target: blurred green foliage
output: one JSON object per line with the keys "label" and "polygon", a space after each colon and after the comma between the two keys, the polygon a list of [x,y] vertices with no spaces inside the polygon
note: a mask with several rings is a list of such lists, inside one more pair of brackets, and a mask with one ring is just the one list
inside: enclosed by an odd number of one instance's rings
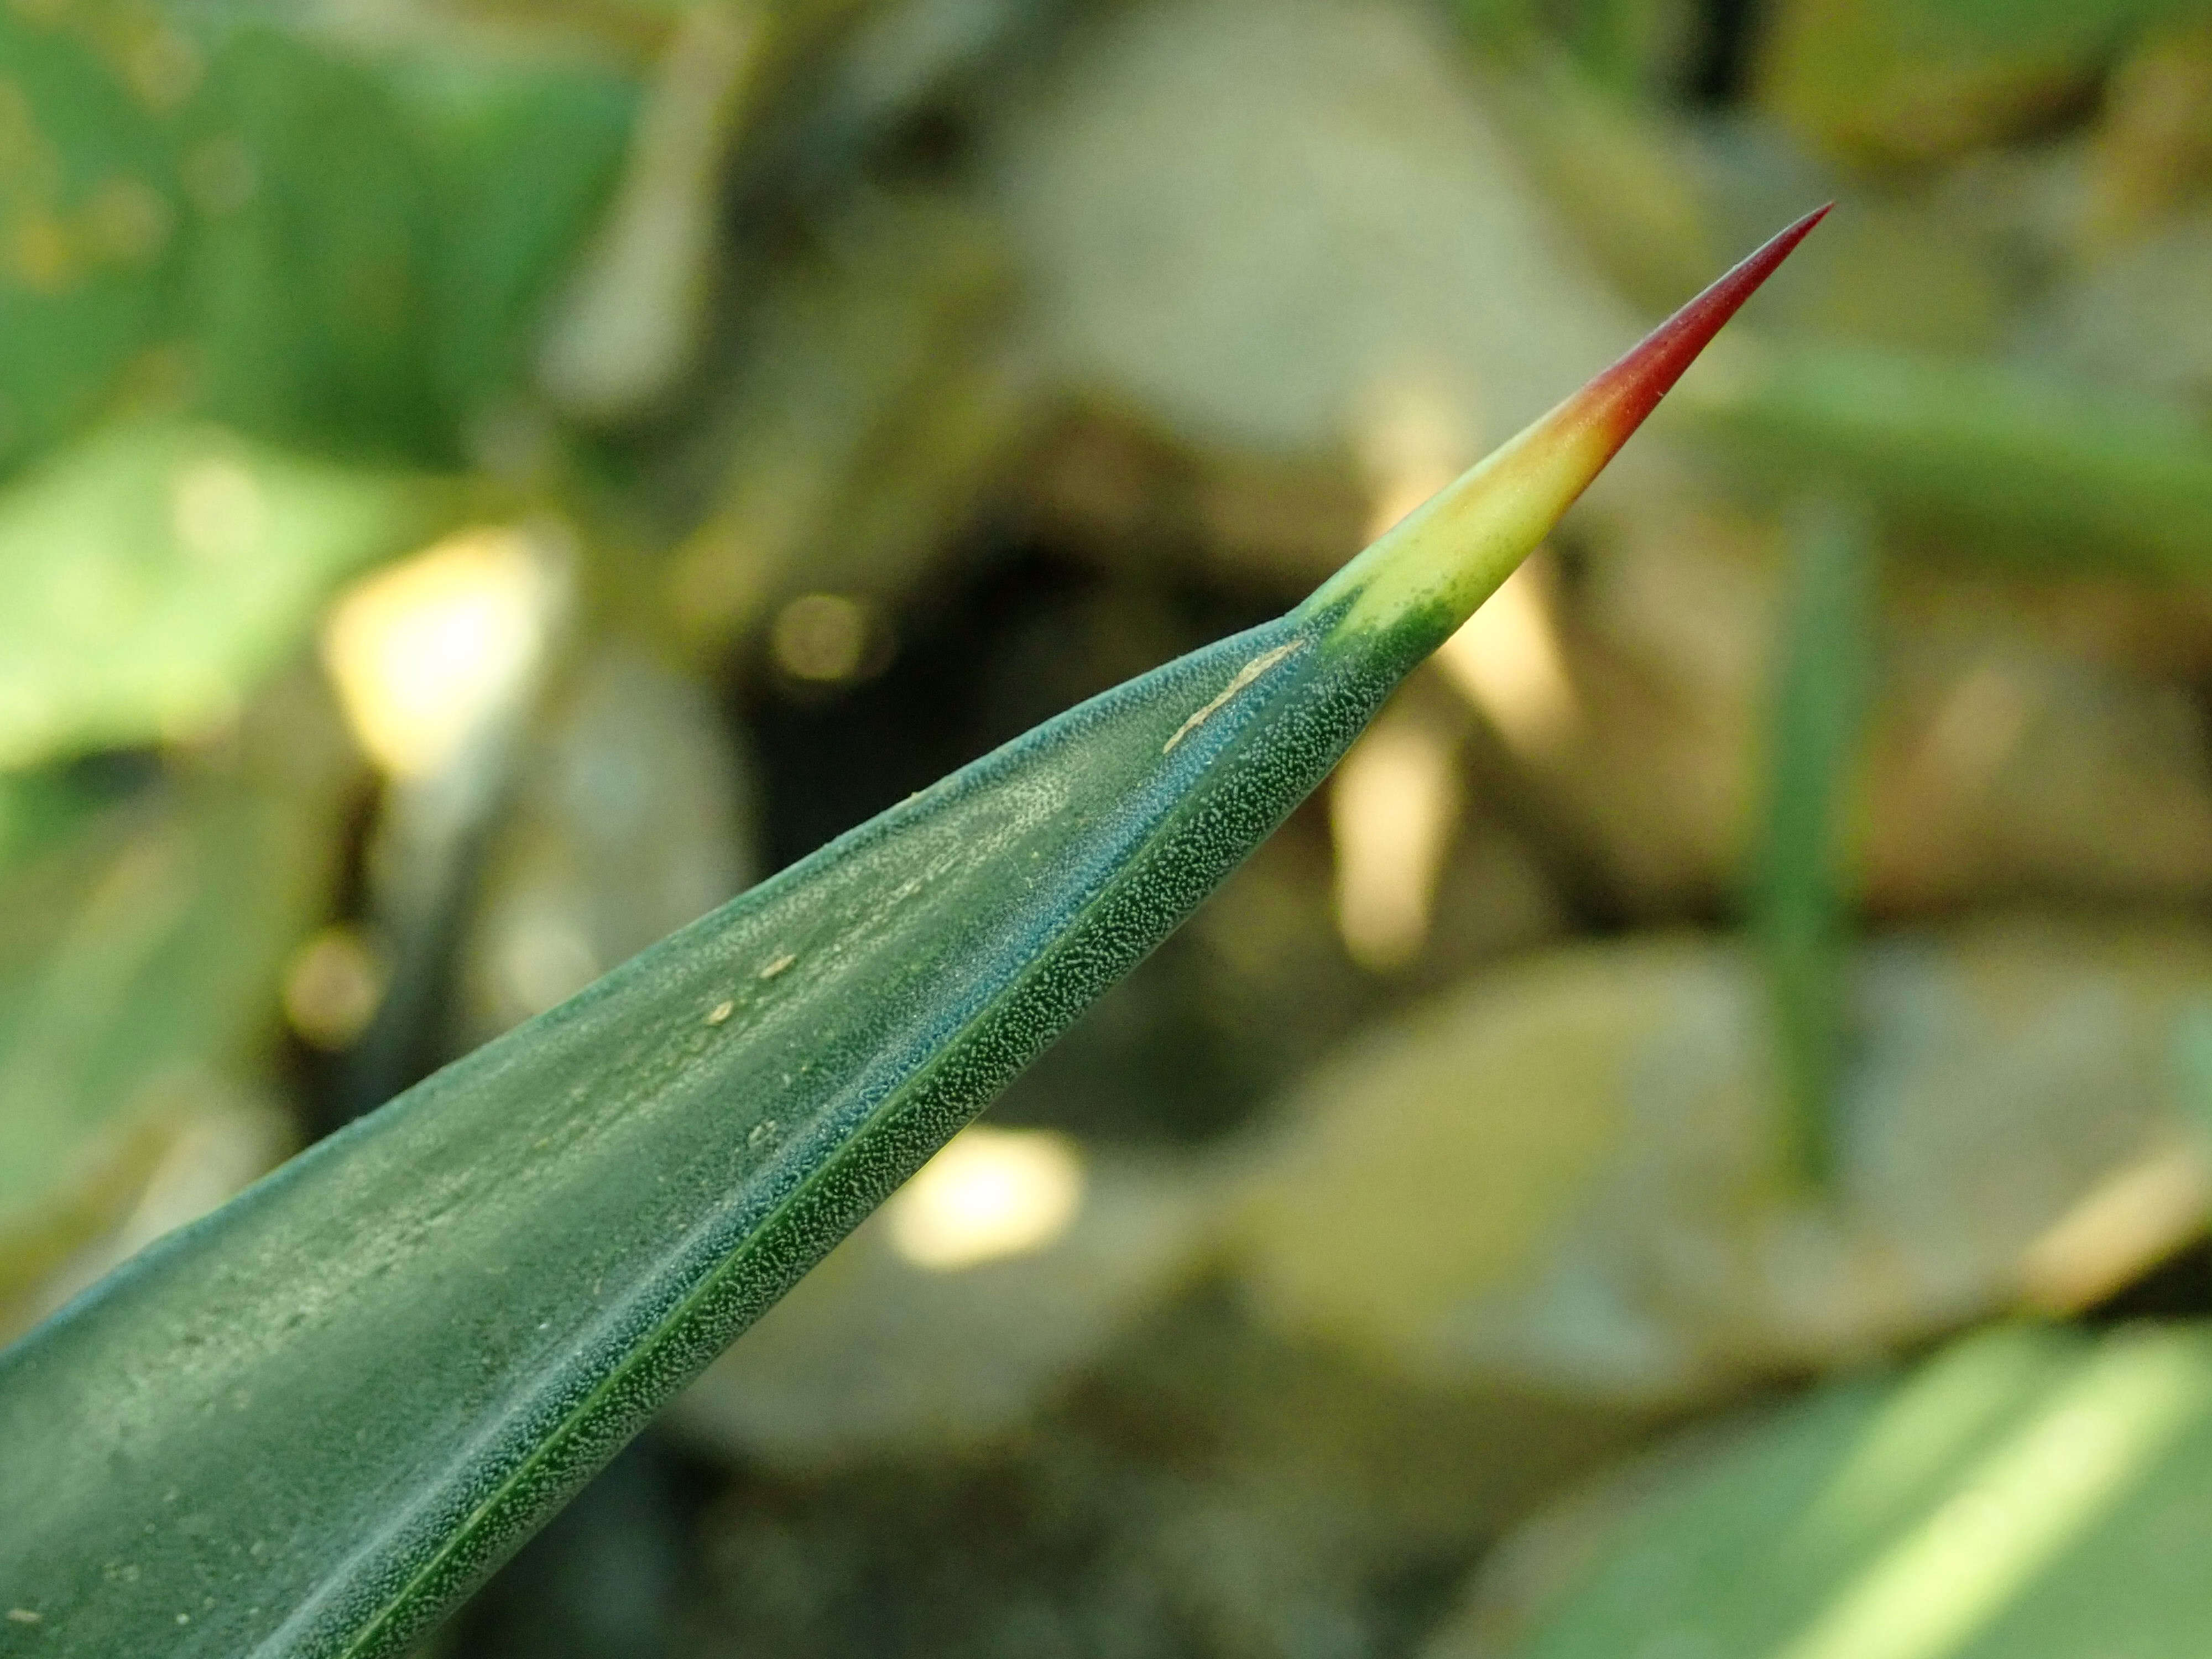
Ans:
{"label": "blurred green foliage", "polygon": [[438,434],[429,379],[433,213],[428,173],[388,90],[368,73],[270,29],[246,28],[225,40],[215,53],[185,141],[205,172],[210,204],[191,250],[183,323],[196,360],[198,402],[216,417],[270,438],[376,453],[425,450]]}
{"label": "blurred green foliage", "polygon": [[90,750],[134,745],[204,732],[235,714],[244,692],[293,654],[329,591],[344,575],[417,544],[462,502],[453,485],[274,449],[215,427],[143,420],[111,425],[34,464],[0,492],[0,586],[10,597],[0,613],[0,764],[21,766]]}
{"label": "blurred green foliage", "polygon": [[167,124],[82,33],[39,21],[28,9],[10,7],[0,18],[0,467],[20,461],[79,425],[98,409],[129,363],[161,331],[172,307],[183,210],[174,139]]}
{"label": "blurred green foliage", "polygon": [[200,1123],[235,1111],[265,1059],[267,989],[315,910],[330,873],[331,821],[328,790],[303,777],[214,775],[147,791],[141,798],[88,815],[62,854],[11,873],[0,902],[5,955],[0,958],[0,1316],[9,1322],[44,1278],[126,1215],[167,1150]]}
{"label": "blurred green foliage", "polygon": [[465,441],[468,421],[515,388],[526,371],[544,312],[576,250],[592,230],[616,180],[637,112],[639,88],[629,76],[581,61],[514,65],[457,54],[426,51],[392,59],[382,71],[425,162],[428,187],[429,338],[426,351],[434,397],[449,432]]}
{"label": "blurred green foliage", "polygon": [[2212,567],[2212,464],[2201,418],[2170,401],[2016,368],[1848,347],[1795,343],[1757,345],[1713,366],[1717,371],[1686,390],[1685,410],[1740,450],[1769,484],[1792,489],[1821,479],[1869,501],[1904,528],[1932,528],[1957,555],[2075,567],[2116,568],[2142,575],[2201,579]]}
{"label": "blurred green foliage", "polygon": [[571,58],[417,48],[369,56],[228,9],[64,7],[51,22],[27,7],[0,21],[10,180],[0,335],[14,409],[0,455],[21,461],[116,396],[125,371],[152,352],[144,392],[268,438],[362,456],[451,464],[465,453],[465,422],[513,386],[548,292],[611,187],[635,114],[637,88],[626,75]]}
{"label": "blurred green foliage", "polygon": [[[583,61],[423,49],[371,57],[230,10],[85,5],[0,15],[0,374],[9,389],[0,430],[0,764],[204,730],[292,651],[338,578],[420,542],[469,501],[455,484],[395,466],[453,467],[518,381],[544,305],[612,186],[637,103],[629,77]],[[46,458],[103,408],[143,411]]]}
{"label": "blurred green foliage", "polygon": [[338,853],[336,790],[355,765],[328,711],[270,738],[253,700],[302,650],[339,582],[490,507],[498,494],[473,458],[526,380],[545,310],[616,186],[641,95],[623,57],[522,36],[352,38],[259,8],[88,1],[0,9],[0,854],[9,1007],[0,1043],[2,1324],[17,1324],[42,1275],[119,1223],[177,1136],[264,1085],[283,964],[326,907]]}
{"label": "blurred green foliage", "polygon": [[2098,1652],[2182,1654],[2196,1648],[2212,1609],[2200,1541],[2212,1524],[2212,1332],[2185,1326],[2098,1337],[2060,1329],[2002,1327],[1962,1340],[1907,1373],[1836,1384],[1656,1470],[1632,1516],[1601,1528],[1588,1560],[1512,1650],[1525,1659],[1589,1659],[1662,1648],[1731,1659],[1778,1654],[1792,1659],[2065,1657]]}

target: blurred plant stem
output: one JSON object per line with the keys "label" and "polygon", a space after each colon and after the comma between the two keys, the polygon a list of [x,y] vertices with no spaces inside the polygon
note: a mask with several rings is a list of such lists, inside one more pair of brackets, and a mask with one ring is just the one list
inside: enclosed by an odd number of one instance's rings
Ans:
{"label": "blurred plant stem", "polygon": [[1670,407],[1727,440],[1747,473],[1776,480],[1822,479],[1875,505],[1897,527],[1935,532],[1953,555],[2195,581],[2212,565],[2212,466],[2202,421],[2188,409],[2155,396],[2087,384],[2060,374],[1884,349],[1740,337],[1703,377],[1686,380]]}
{"label": "blurred plant stem", "polygon": [[1863,506],[1835,498],[1815,498],[1796,511],[1788,540],[1789,567],[1772,690],[1765,820],[1751,881],[1750,926],[1763,960],[1775,1022],[1775,1048],[1793,1161],[1814,1186],[1826,1186],[1835,1168],[1835,1103],[1847,1039],[1851,908],[1847,840],[1850,782],[1860,747],[1870,667],[1875,553],[1870,517]]}

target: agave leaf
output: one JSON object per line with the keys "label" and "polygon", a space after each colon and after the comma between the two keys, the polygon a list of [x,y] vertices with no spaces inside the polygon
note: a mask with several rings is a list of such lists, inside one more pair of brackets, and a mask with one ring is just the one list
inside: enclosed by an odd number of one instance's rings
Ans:
{"label": "agave leaf", "polygon": [[700,1369],[1164,935],[1315,786],[1402,676],[1461,623],[1547,532],[1729,314],[1811,227],[1808,217],[1746,261],[1607,374],[1434,499],[1284,618],[1189,655],[1069,712],[884,814],[322,1143],[206,1220],[169,1236],[0,1357],[0,1466],[15,1501],[0,1514],[0,1604],[33,1617],[51,1653],[360,1656],[392,1652],[484,1575]]}

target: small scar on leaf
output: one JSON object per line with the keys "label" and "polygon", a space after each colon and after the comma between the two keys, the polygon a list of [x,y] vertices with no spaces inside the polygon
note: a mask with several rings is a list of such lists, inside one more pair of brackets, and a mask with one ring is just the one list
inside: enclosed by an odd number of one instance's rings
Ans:
{"label": "small scar on leaf", "polygon": [[764,981],[775,978],[790,968],[797,960],[795,954],[787,952],[775,958],[759,970],[758,978]]}
{"label": "small scar on leaf", "polygon": [[725,1000],[715,1006],[706,1016],[705,1023],[711,1026],[718,1026],[726,1022],[734,1012],[735,1004],[733,1000]]}
{"label": "small scar on leaf", "polygon": [[1188,718],[1163,746],[1162,754],[1170,753],[1188,735],[1273,665],[1298,648],[1298,642],[1295,641],[1273,647],[1245,663],[1220,693]]}

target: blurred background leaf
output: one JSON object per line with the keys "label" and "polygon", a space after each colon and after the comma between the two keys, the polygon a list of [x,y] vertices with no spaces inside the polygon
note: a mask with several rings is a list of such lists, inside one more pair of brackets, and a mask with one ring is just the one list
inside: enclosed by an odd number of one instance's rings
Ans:
{"label": "blurred background leaf", "polygon": [[221,749],[169,770],[142,764],[138,777],[78,783],[68,830],[49,829],[11,864],[4,890],[6,956],[0,967],[0,1327],[14,1334],[152,1237],[227,1197],[293,1149],[298,1133],[278,1104],[276,993],[287,958],[315,923],[329,887],[353,764],[327,702],[296,692],[251,711]]}
{"label": "blurred background leaf", "polygon": [[188,138],[204,209],[189,262],[189,324],[202,406],[216,417],[273,441],[420,459],[435,445],[429,303],[433,212],[428,167],[387,88],[364,70],[267,27],[248,25],[228,34],[216,49]]}
{"label": "blurred background leaf", "polygon": [[1774,1011],[1782,1084],[1796,1122],[1797,1157],[1808,1180],[1823,1183],[1833,1170],[1836,1101],[1851,1031],[1850,959],[1856,922],[1856,885],[1850,861],[1851,787],[1858,773],[1864,705],[1875,658],[1871,635],[1875,547],[1868,524],[1849,508],[1815,500],[1801,507],[1790,529],[1790,557],[1768,749],[1766,818],[1750,893],[1748,923],[1763,951]]}
{"label": "blurred background leaf", "polygon": [[2075,1655],[2111,1644],[2141,1652],[2185,1651],[2200,1633],[2207,1606],[2197,1550],[2212,1495],[2212,1347],[2200,1325],[2092,1336],[2057,1330],[2001,1327],[1953,1346],[1901,1376],[1846,1380],[1761,1419],[1712,1428],[1583,1501],[1583,1513],[1540,1517],[1515,1545],[1519,1581],[1504,1573],[1427,1652],[1434,1659],[1487,1655],[1572,1656],[1650,1651],[1656,1642],[1711,1655]]}
{"label": "blurred background leaf", "polygon": [[429,364],[441,412],[460,441],[471,437],[467,422],[519,391],[557,283],[597,222],[617,178],[639,103],[636,83],[617,68],[579,56],[432,50],[426,46],[381,66],[427,162],[430,198]]}
{"label": "blurred background leaf", "polygon": [[2198,416],[2166,400],[2052,380],[2047,375],[1851,349],[1764,348],[1753,342],[1686,390],[1685,406],[1741,445],[1773,480],[1830,479],[1850,487],[1910,523],[1929,526],[1960,550],[1981,556],[2079,562],[2102,557],[2142,574],[2199,578],[2212,562],[2212,453]]}
{"label": "blurred background leaf", "polygon": [[13,7],[0,21],[0,469],[14,465],[82,424],[114,392],[126,369],[168,326],[185,215],[176,154],[175,111],[197,74],[191,48],[153,13],[117,19],[122,28],[103,31],[84,18]]}
{"label": "blurred background leaf", "polygon": [[258,447],[214,428],[145,422],[114,425],[48,458],[0,490],[0,581],[10,596],[0,619],[0,760],[19,765],[96,747],[123,747],[204,733],[234,714],[246,692],[298,647],[324,599],[343,576],[411,544],[459,504],[451,485],[307,459]]}

